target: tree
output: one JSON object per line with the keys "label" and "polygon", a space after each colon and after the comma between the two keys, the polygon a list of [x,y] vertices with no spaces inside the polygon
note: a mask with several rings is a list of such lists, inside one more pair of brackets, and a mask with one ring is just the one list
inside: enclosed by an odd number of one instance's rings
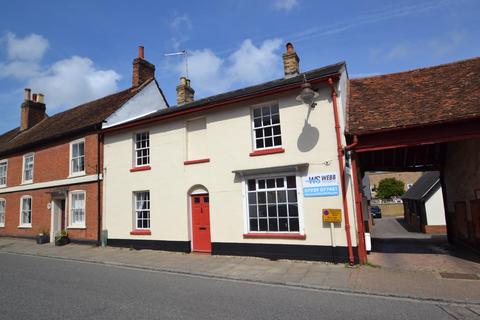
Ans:
{"label": "tree", "polygon": [[394,196],[400,196],[404,194],[404,182],[395,178],[385,178],[381,180],[380,181],[377,188],[376,189],[376,194],[377,198],[386,199],[390,198]]}

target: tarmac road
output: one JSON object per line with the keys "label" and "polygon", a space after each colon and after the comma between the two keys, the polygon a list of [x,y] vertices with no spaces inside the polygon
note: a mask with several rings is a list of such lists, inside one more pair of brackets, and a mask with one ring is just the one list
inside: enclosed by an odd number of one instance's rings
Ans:
{"label": "tarmac road", "polygon": [[465,319],[480,319],[479,311],[469,307],[441,304],[424,301],[330,292],[228,280],[222,280],[153,271],[39,257],[0,253],[0,319],[7,319],[256,319],[437,319],[455,319],[463,315]]}

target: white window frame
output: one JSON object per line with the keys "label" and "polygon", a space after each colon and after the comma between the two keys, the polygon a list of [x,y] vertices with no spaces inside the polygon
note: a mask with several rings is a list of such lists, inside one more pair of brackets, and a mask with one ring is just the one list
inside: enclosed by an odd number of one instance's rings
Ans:
{"label": "white window frame", "polygon": [[[0,198],[0,203],[3,203],[3,211],[4,212],[0,211],[0,227],[4,227],[5,226],[6,212],[6,200],[4,198]],[[1,209],[1,205],[0,207]]]}
{"label": "white window frame", "polygon": [[[150,190],[143,190],[139,191],[134,191],[133,194],[133,199],[132,203],[133,203],[132,209],[133,213],[133,230],[150,230],[151,228],[151,220],[152,222],[151,215],[151,201]],[[137,204],[137,195],[143,193],[148,193],[149,197],[148,197],[148,216],[149,226],[147,227],[138,227],[138,223]],[[138,210],[141,211],[147,211],[147,210]],[[143,218],[142,218],[142,220],[147,220]]]}
{"label": "white window frame", "polygon": [[[272,101],[273,102],[264,103],[252,106],[251,109],[251,135],[253,150],[265,150],[278,148],[282,148],[284,143],[283,139],[281,122],[280,113],[280,107],[278,102]],[[272,131],[272,146],[266,147],[265,146],[261,147],[257,147],[256,141],[257,139],[255,130],[262,129],[266,127],[271,127],[273,131],[273,126],[270,122],[270,125],[263,126],[263,122],[261,127],[255,128],[255,120],[254,111],[257,109],[261,109],[267,107],[271,108],[276,106],[278,109],[279,121],[280,131],[280,135],[274,135]],[[281,140],[281,145],[274,145],[274,138],[279,136]],[[270,118],[271,120],[271,115]]]}
{"label": "white window frame", "polygon": [[[86,210],[87,206],[86,201],[87,203],[86,191],[82,190],[74,190],[70,192],[69,193],[68,216],[68,220],[69,224],[67,228],[84,229],[86,228]],[[73,203],[73,196],[79,194],[83,194],[83,201],[84,205],[83,210],[83,221],[79,222],[73,222],[73,217],[74,215],[73,210],[75,210]]]}
{"label": "white window frame", "polygon": [[[29,183],[33,183],[34,173],[34,169],[35,157],[34,153],[28,153],[23,156],[22,175],[22,183],[25,184]],[[28,180],[27,181],[25,175],[26,169],[25,164],[26,166],[26,158],[31,156],[32,158],[32,168],[31,170],[32,172],[31,176],[32,178]]]}
{"label": "white window frame", "polygon": [[[83,138],[71,142],[70,145],[69,167],[70,169],[70,176],[78,176],[85,175],[86,159],[86,151],[85,144],[86,146],[85,139]],[[84,147],[83,161],[84,167],[82,171],[73,172],[73,146],[80,143],[83,143]],[[75,158],[78,159],[82,157],[82,156]]]}
{"label": "white window frame", "polygon": [[[133,141],[133,167],[140,167],[149,166],[151,162],[151,157],[150,136],[150,132],[149,130],[146,130],[142,131],[134,132],[132,137]],[[144,148],[137,149],[137,135],[140,134],[144,134],[145,132],[148,136],[148,147]],[[146,150],[144,149],[148,150],[148,163],[142,164],[138,164],[137,161],[138,159],[137,154],[137,150]]]}
{"label": "white window frame", "polygon": [[[273,173],[252,175],[244,176],[242,180],[242,194],[243,200],[244,222],[244,234],[294,234],[305,235],[304,219],[303,196],[302,190],[303,190],[302,182],[302,178],[298,172],[292,171],[291,172]],[[248,202],[248,179],[266,179],[286,177],[287,176],[294,176],[295,178],[297,195],[298,216],[299,222],[299,231],[250,231],[249,203]]]}
{"label": "white window frame", "polygon": [[[33,200],[32,196],[28,195],[25,195],[20,198],[20,223],[19,227],[22,228],[30,228],[32,227],[32,223],[33,205]],[[25,223],[23,220],[23,200],[25,199],[30,199],[30,223]]]}
{"label": "white window frame", "polygon": [[0,188],[2,187],[6,187],[7,186],[8,164],[8,160],[6,159],[2,159],[4,160],[0,160],[0,166],[5,165],[5,174],[3,178],[4,178],[4,184],[3,182],[2,184],[0,180]]}

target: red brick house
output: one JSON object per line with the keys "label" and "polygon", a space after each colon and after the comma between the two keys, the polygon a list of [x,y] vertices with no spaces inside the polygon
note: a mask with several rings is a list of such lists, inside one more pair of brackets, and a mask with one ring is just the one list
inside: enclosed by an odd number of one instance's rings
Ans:
{"label": "red brick house", "polygon": [[21,106],[21,122],[19,127],[0,135],[0,236],[8,236],[32,238],[43,232],[50,234],[50,242],[62,230],[67,230],[70,240],[80,242],[99,242],[101,230],[103,147],[101,131],[102,124],[116,124],[168,107],[167,103],[154,77],[155,66],[143,59],[143,50],[141,46],[139,56],[133,62],[132,86],[122,91],[81,105],[51,116],[46,115],[46,104],[42,94],[31,94],[30,89],[25,89],[24,100]]}

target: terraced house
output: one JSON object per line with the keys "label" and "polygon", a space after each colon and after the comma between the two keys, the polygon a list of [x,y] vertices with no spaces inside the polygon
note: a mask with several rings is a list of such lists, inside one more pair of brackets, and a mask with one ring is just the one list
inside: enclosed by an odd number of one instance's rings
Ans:
{"label": "terraced house", "polygon": [[[343,153],[347,73],[343,62],[302,73],[299,69],[299,58],[290,42],[283,56],[285,76],[276,80],[194,101],[194,92],[189,79],[182,77],[177,88],[177,105],[122,124],[104,123],[104,228],[108,236],[108,245],[204,253],[353,262],[359,258],[357,247],[362,248],[363,231],[358,229],[362,222],[360,210],[355,207],[352,171]],[[336,219],[328,220],[329,214]]]}
{"label": "terraced house", "polygon": [[51,116],[46,115],[45,97],[41,94],[31,94],[31,89],[25,89],[24,102],[20,105],[21,121],[20,126],[0,136],[0,236],[35,237],[40,233],[50,234],[50,241],[63,230],[67,231],[71,241],[88,242],[96,242],[100,239],[103,154],[103,144],[100,132],[103,122],[117,123],[135,116],[142,116],[154,110],[165,108],[167,104],[154,78],[154,66],[139,57],[133,61],[132,87],[114,94],[81,105]]}

